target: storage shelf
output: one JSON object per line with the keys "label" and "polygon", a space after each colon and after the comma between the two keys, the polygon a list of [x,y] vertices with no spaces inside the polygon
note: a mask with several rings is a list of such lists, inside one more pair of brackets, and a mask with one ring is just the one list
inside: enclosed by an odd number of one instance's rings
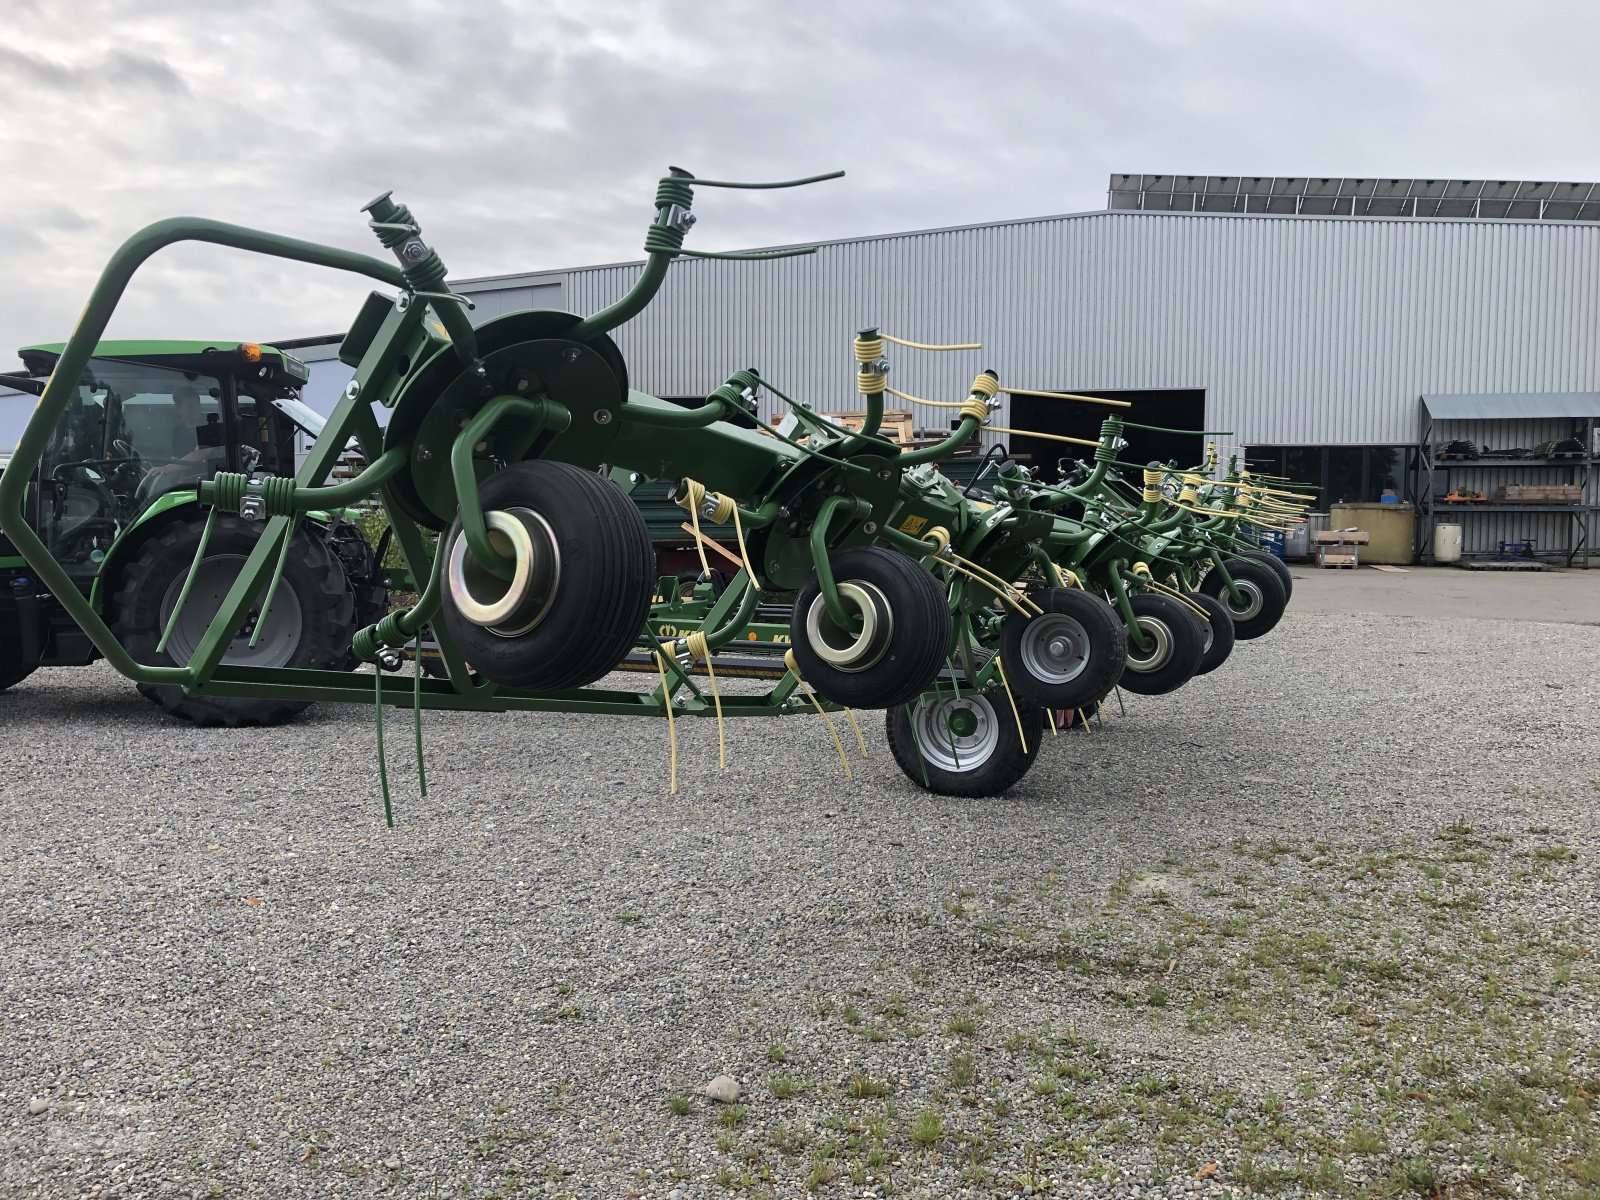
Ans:
{"label": "storage shelf", "polygon": [[1433,515],[1478,511],[1558,513],[1580,514],[1596,512],[1596,507],[1579,504],[1530,504],[1487,502],[1462,502],[1458,503],[1438,502],[1432,508]]}
{"label": "storage shelf", "polygon": [[1538,467],[1561,468],[1578,468],[1600,463],[1600,459],[1578,457],[1562,459],[1518,459],[1496,458],[1468,459],[1448,459],[1436,460],[1433,465],[1435,470]]}

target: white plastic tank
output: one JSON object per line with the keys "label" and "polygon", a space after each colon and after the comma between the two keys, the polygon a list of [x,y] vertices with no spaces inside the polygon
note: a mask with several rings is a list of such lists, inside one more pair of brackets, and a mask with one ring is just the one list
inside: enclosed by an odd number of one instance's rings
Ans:
{"label": "white plastic tank", "polygon": [[1434,539],[1433,556],[1435,563],[1456,563],[1462,559],[1463,527],[1458,524],[1441,524],[1436,525]]}

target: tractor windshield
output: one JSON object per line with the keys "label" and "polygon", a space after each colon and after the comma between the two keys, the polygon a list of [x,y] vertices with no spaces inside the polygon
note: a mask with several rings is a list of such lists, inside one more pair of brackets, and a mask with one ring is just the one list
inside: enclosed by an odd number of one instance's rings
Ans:
{"label": "tractor windshield", "polygon": [[72,576],[91,579],[115,538],[163,493],[192,488],[228,463],[220,382],[214,377],[133,362],[93,359],[55,430],[40,463],[39,517],[41,538]]}

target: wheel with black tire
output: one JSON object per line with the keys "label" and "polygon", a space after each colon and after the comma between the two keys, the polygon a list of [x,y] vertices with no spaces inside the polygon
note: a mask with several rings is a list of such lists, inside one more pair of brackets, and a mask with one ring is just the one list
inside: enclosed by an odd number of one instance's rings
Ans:
{"label": "wheel with black tire", "polygon": [[1146,645],[1142,645],[1129,633],[1126,667],[1119,685],[1130,692],[1146,695],[1160,695],[1174,690],[1190,680],[1198,671],[1204,652],[1204,635],[1199,618],[1178,601],[1168,596],[1149,592],[1132,595],[1130,603]]}
{"label": "wheel with black tire", "polygon": [[25,662],[21,642],[18,638],[0,636],[0,691],[4,691],[27,678],[36,668],[36,664]]}
{"label": "wheel with black tire", "polygon": [[1216,669],[1230,656],[1235,644],[1235,636],[1232,620],[1223,604],[1214,597],[1198,592],[1188,594],[1189,600],[1207,611],[1207,619],[1203,632],[1203,655],[1195,675],[1204,675]]}
{"label": "wheel with black tire", "polygon": [[945,587],[935,576],[910,557],[877,546],[847,549],[831,557],[830,565],[841,598],[854,617],[852,628],[840,629],[828,614],[815,570],[797,595],[791,616],[791,646],[803,678],[819,694],[837,704],[862,708],[888,708],[904,703],[927,689],[950,652],[951,622]]}
{"label": "wheel with black tire", "polygon": [[529,459],[500,471],[480,484],[480,499],[493,544],[515,562],[513,577],[505,581],[474,562],[457,518],[442,539],[445,578],[441,620],[464,659],[482,676],[504,686],[549,690],[582,687],[610,672],[631,650],[646,620],[656,584],[656,560],[643,517],[627,495],[605,477],[562,462]]}
{"label": "wheel with black tire", "polygon": [[[123,571],[114,598],[114,631],[136,661],[151,666],[185,666],[196,650],[263,531],[265,524],[219,514],[165,650],[157,649],[191,570],[203,527],[203,521],[187,518],[164,527],[141,546]],[[222,658],[225,665],[343,669],[354,630],[354,598],[341,567],[318,538],[303,529],[294,535],[281,578],[263,617],[266,587]],[[192,695],[177,685],[138,684],[138,692],[170,714],[202,727],[277,726],[309,706],[306,701]]]}
{"label": "wheel with black tire", "polygon": [[1042,614],[1011,612],[1001,626],[1000,657],[1008,669],[1008,680],[1016,693],[1047,709],[1090,707],[1111,693],[1125,670],[1127,650],[1126,629],[1116,612],[1103,598],[1078,589],[1053,588],[1037,598]]}
{"label": "wheel with black tire", "polygon": [[1292,599],[1293,585],[1293,578],[1287,565],[1275,555],[1265,551],[1247,551],[1241,553],[1239,557],[1260,562],[1269,567],[1278,577],[1284,588],[1286,603]]}
{"label": "wheel with black tire", "polygon": [[937,794],[967,797],[1000,796],[1026,774],[1038,754],[1043,727],[1043,709],[1018,697],[1016,713],[1002,691],[945,696],[941,694],[925,695],[890,709],[886,714],[886,737],[896,763],[912,782]]}
{"label": "wheel with black tire", "polygon": [[1230,558],[1223,565],[1241,595],[1240,603],[1234,600],[1220,571],[1213,569],[1201,580],[1198,590],[1215,597],[1224,605],[1233,621],[1236,639],[1250,640],[1262,636],[1273,628],[1281,618],[1287,603],[1284,587],[1275,571],[1254,559]]}

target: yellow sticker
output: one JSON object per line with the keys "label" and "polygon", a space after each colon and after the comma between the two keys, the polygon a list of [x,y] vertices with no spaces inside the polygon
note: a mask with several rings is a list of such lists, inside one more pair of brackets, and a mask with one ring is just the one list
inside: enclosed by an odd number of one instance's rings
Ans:
{"label": "yellow sticker", "polygon": [[927,518],[914,515],[907,518],[903,524],[899,527],[901,532],[914,536],[918,535],[928,522]]}

